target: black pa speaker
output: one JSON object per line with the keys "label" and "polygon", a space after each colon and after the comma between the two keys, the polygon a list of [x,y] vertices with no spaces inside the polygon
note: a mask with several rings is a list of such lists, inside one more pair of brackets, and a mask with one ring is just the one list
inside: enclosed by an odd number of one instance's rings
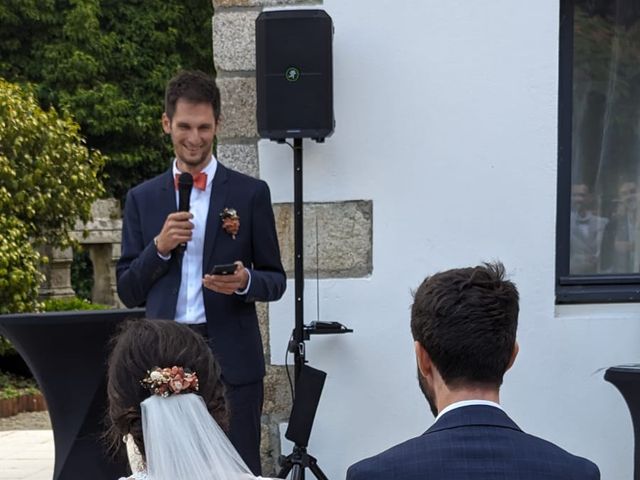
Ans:
{"label": "black pa speaker", "polygon": [[290,138],[311,138],[321,142],[334,131],[332,47],[333,27],[331,18],[324,10],[279,10],[262,12],[256,20],[257,123],[259,135],[264,138],[279,140]]}

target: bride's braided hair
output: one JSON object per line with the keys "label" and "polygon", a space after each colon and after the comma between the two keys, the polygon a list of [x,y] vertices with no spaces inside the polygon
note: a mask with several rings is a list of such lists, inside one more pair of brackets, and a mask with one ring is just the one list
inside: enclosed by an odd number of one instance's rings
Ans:
{"label": "bride's braided hair", "polygon": [[224,394],[224,387],[220,378],[220,369],[204,339],[187,327],[174,321],[162,320],[143,320],[126,322],[113,340],[113,349],[109,358],[107,391],[109,403],[107,423],[108,427],[107,436],[112,448],[117,450],[124,435],[130,434],[143,457],[145,453],[143,439],[140,403],[150,396],[150,392],[141,383],[142,379],[148,375],[148,371],[156,367],[166,367],[179,366],[197,373],[199,384],[198,394],[203,398],[210,413],[220,426],[226,430],[228,426],[228,414]]}

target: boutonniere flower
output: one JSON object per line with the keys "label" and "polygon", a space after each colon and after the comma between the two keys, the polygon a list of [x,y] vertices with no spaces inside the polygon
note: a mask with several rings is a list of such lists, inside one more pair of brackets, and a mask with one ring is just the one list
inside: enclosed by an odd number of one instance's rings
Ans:
{"label": "boutonniere flower", "polygon": [[225,208],[220,214],[222,221],[222,227],[226,233],[230,235],[235,240],[239,230],[240,224],[240,218],[235,209],[231,208]]}

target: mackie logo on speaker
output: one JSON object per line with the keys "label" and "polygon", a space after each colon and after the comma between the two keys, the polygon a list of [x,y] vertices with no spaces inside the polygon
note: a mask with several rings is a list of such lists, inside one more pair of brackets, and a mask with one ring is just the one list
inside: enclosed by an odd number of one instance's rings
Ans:
{"label": "mackie logo on speaker", "polygon": [[290,82],[296,82],[300,77],[300,70],[296,67],[290,66],[292,67],[287,68],[286,72],[285,73],[285,78]]}

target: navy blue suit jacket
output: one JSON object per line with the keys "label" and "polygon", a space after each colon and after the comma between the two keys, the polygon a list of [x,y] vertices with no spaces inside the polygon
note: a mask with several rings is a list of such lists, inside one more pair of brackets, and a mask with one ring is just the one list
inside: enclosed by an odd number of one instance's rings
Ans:
{"label": "navy blue suit jacket", "polygon": [[[203,249],[203,273],[210,272],[214,265],[231,263],[239,259],[251,271],[251,285],[246,295],[225,295],[203,288],[204,303],[211,346],[221,367],[224,381],[239,386],[261,380],[265,373],[264,356],[254,301],[274,301],[282,296],[286,287],[286,278],[281,260],[269,190],[265,182],[231,170],[218,163],[213,181]],[[127,307],[146,306],[146,316],[151,319],[174,319],[181,278],[181,255],[174,251],[169,261],[165,261],[158,256],[153,240],[160,232],[168,215],[177,210],[174,181],[172,170],[168,171],[128,191],[124,212],[122,236],[122,253],[117,265],[117,285],[119,297]],[[235,208],[240,218],[240,227],[235,239],[223,230],[220,214],[224,208]]]}
{"label": "navy blue suit jacket", "polygon": [[491,406],[473,405],[455,409],[445,414],[421,436],[409,440],[373,457],[361,461],[351,466],[347,473],[347,480],[538,480],[592,480],[601,479],[598,467],[588,460],[572,455],[552,443],[525,433],[501,410]]}

